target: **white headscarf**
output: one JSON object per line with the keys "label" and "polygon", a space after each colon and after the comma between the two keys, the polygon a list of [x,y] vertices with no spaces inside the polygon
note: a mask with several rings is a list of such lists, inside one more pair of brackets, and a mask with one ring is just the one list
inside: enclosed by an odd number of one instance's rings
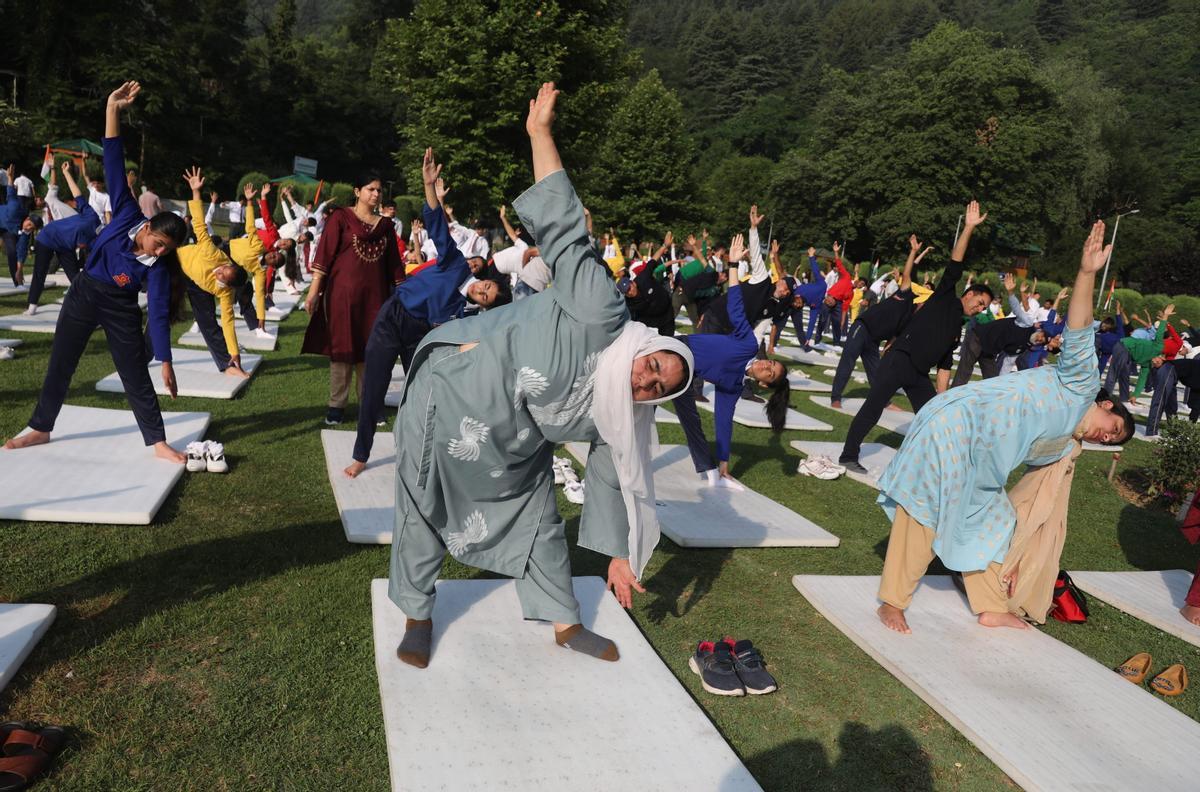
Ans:
{"label": "white headscarf", "polygon": [[[656,516],[651,450],[658,444],[654,418],[655,406],[679,395],[689,386],[694,366],[694,360],[689,348],[678,339],[662,336],[642,323],[630,321],[624,327],[620,336],[601,353],[597,366],[594,390],[593,419],[601,437],[610,447],[629,523],[629,564],[639,578],[659,539],[659,528]],[[634,402],[630,377],[634,359],[657,351],[669,351],[680,355],[687,364],[684,381],[675,392],[654,400]]]}

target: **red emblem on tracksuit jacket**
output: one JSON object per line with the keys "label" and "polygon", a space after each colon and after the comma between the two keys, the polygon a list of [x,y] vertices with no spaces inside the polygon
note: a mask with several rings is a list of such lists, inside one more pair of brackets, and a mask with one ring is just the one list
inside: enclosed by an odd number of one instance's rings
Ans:
{"label": "red emblem on tracksuit jacket", "polygon": [[123,288],[131,282],[131,279],[129,275],[124,273],[120,273],[113,276],[113,280],[118,286]]}

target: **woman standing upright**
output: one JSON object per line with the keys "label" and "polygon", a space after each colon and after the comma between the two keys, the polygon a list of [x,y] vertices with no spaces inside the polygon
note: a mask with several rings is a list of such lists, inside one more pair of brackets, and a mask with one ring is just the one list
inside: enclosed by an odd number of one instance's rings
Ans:
{"label": "woman standing upright", "polygon": [[306,308],[311,318],[301,351],[330,357],[330,395],[325,423],[335,425],[342,421],[353,374],[357,369],[360,392],[366,344],[379,309],[391,294],[394,286],[403,280],[403,268],[394,239],[393,222],[377,214],[381,193],[381,180],[377,175],[367,174],[355,182],[356,201],[353,207],[334,210],[326,224],[313,264],[313,282],[306,301]]}

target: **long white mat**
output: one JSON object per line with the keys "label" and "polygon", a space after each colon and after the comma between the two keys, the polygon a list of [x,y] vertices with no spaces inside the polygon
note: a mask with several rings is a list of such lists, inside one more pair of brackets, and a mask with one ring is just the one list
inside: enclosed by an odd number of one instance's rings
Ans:
{"label": "long white mat", "polygon": [[1144,424],[1135,424],[1135,432],[1132,438],[1145,442],[1158,443],[1161,439],[1161,435],[1148,436],[1146,433],[1146,428]]}
{"label": "long white mat", "polygon": [[[848,470],[845,476],[879,490],[879,478],[895,455],[896,449],[880,443],[864,443],[860,451],[859,462],[869,470],[866,475]],[[807,441],[792,441],[791,446],[807,456],[823,455],[837,463],[843,447],[843,443]]]}
{"label": "long white mat", "polygon": [[23,344],[23,341],[19,339],[0,339],[0,347],[5,347],[14,348],[19,346]]}
{"label": "long white mat", "polygon": [[[300,298],[285,291],[281,293],[277,292],[272,292],[272,300],[274,305],[266,309],[266,320],[274,322],[282,321],[296,309]],[[235,315],[239,320],[242,316],[241,306],[234,304]],[[222,311],[218,303],[215,314],[219,317]]]}
{"label": "long white mat", "polygon": [[[273,351],[277,346],[278,324],[267,324],[264,329],[271,336],[268,340],[260,338],[253,332],[246,329],[244,325],[237,328],[237,337],[239,346],[247,350],[262,351]],[[178,343],[185,346],[206,347],[205,340],[200,332],[197,324],[193,324],[179,339]]]}
{"label": "long white mat", "polygon": [[[738,399],[734,413],[734,421],[745,426],[756,428],[770,428],[765,412],[765,403],[758,403],[743,399]],[[785,429],[803,431],[831,431],[833,426],[789,407],[786,414]],[[702,393],[709,399],[708,403],[697,401],[697,406],[711,413],[715,413],[715,386],[705,382]]]}
{"label": "long white mat", "polygon": [[988,629],[978,626],[963,597],[947,576],[924,577],[907,615],[913,634],[903,635],[884,628],[875,613],[879,577],[794,576],[793,584],[825,618],[939,713],[1024,789],[1057,792],[1064,790],[1150,790],[1166,792],[1195,790],[1200,776],[1200,724],[1086,656],[1037,630]]}
{"label": "long white mat", "polygon": [[[851,373],[851,379],[856,382],[862,384],[867,384],[869,380],[865,372],[857,369]],[[835,377],[837,373],[836,368],[823,370],[823,374],[830,377]]]}
{"label": "long white mat", "polygon": [[720,789],[724,792],[761,789],[697,704],[675,678],[597,577],[574,578],[584,626],[615,641],[621,657],[613,664],[557,647],[548,624],[523,620],[513,580],[439,581],[433,615],[434,641],[429,667],[420,670],[402,663],[394,654],[404,632],[405,616],[387,597],[387,579],[372,580],[371,593],[376,663],[383,709],[392,790],[435,790],[502,789],[527,791]]}
{"label": "long white mat", "polygon": [[798,391],[828,393],[832,391],[832,385],[828,383],[817,381],[805,376],[802,373],[795,372],[788,374],[788,380],[791,390]]}
{"label": "long white mat", "polygon": [[70,281],[65,272],[61,270],[48,274],[45,283],[47,288],[68,288],[70,285]]}
{"label": "long white mat", "polygon": [[836,366],[840,359],[839,355],[830,355],[817,351],[807,352],[800,348],[777,347],[775,349],[776,355],[807,365],[812,365],[825,367]]}
{"label": "long white mat", "polygon": [[[686,445],[661,445],[654,459],[655,500],[662,533],[683,547],[775,547],[780,546],[835,547],[841,543],[839,538],[777,502],[748,488],[740,492],[725,488],[711,488],[697,475]],[[583,443],[568,443],[565,448],[582,464],[586,464],[588,446]]]}
{"label": "long white mat", "polygon": [[[190,349],[172,348],[173,365],[179,396],[224,399],[232,399],[249,383],[249,379],[229,376],[218,371],[209,352]],[[117,372],[113,372],[96,383],[96,389],[103,392],[124,393],[124,388]],[[164,397],[169,394],[161,379],[161,362],[151,360],[148,369],[157,394]],[[242,367],[252,376],[262,361],[261,355],[243,354],[241,358]]]}
{"label": "long white mat", "polygon": [[385,406],[394,407],[398,407],[400,403],[400,399],[405,385],[406,375],[403,367],[398,361],[394,366],[384,402]]}
{"label": "long white mat", "polygon": [[[915,416],[909,411],[885,409],[878,420],[877,425],[900,434],[906,434],[912,421]],[[842,398],[840,407],[836,411],[853,418],[861,408],[865,400],[860,398]],[[811,396],[812,401],[827,409],[834,409],[829,398],[825,396]]]}
{"label": "long white mat", "polygon": [[7,314],[0,317],[0,329],[21,332],[54,334],[61,307],[58,303],[38,306],[37,313],[29,317],[23,313]]}
{"label": "long white mat", "polygon": [[37,604],[0,604],[0,692],[4,689],[14,676],[19,668],[54,620],[57,610],[53,605]]}
{"label": "long white mat", "polygon": [[326,461],[327,474],[330,481],[347,540],[353,543],[376,544],[390,544],[396,517],[395,503],[396,481],[396,456],[394,436],[389,432],[376,432],[368,468],[353,479],[346,477],[342,470],[351,463],[356,433],[351,431],[321,430],[321,439]]}
{"label": "long white mat", "polygon": [[[60,413],[50,443],[17,450],[0,449],[0,519],[111,524],[149,524],[184,471],[184,465],[156,459],[152,448],[146,446],[129,409],[103,409],[65,405]],[[209,424],[210,414],[205,412],[162,412],[168,443],[181,450],[188,442],[202,438]]]}
{"label": "long white mat", "polygon": [[1181,570],[1163,570],[1165,571],[1071,572],[1071,577],[1082,590],[1127,613],[1189,643],[1200,646],[1200,627],[1185,620],[1179,613],[1193,578],[1192,572]]}
{"label": "long white mat", "polygon": [[0,285],[0,297],[14,296],[15,295],[28,293],[29,289],[29,285],[13,286],[11,281],[4,285]]}

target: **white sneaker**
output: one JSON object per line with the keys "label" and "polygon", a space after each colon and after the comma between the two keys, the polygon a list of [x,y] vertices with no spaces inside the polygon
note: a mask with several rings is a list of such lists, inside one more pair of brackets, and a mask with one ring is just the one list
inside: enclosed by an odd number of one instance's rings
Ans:
{"label": "white sneaker", "polygon": [[254,333],[255,336],[260,339],[271,340],[275,337],[264,329],[260,327],[255,330]]}
{"label": "white sneaker", "polygon": [[556,486],[563,486],[566,482],[566,478],[563,471],[565,466],[570,467],[569,461],[563,458],[555,456],[553,459],[552,466],[554,477],[554,482]]}
{"label": "white sneaker", "polygon": [[834,480],[844,473],[845,469],[839,466],[833,465],[826,459],[821,457],[811,457],[801,462],[798,468],[798,474],[814,477],[823,480]]}
{"label": "white sneaker", "polygon": [[11,347],[0,347],[0,360],[10,360],[14,359],[15,355],[15,350]]}
{"label": "white sneaker", "polygon": [[573,467],[568,461],[564,460],[565,464],[560,467],[564,480],[564,486],[570,488],[571,486],[580,484],[580,480]]}
{"label": "white sneaker", "polygon": [[564,493],[569,502],[576,504],[583,504],[585,499],[585,493],[584,484],[577,480],[569,482],[564,486]]}
{"label": "white sneaker", "polygon": [[206,442],[205,457],[206,470],[211,473],[224,473],[228,472],[228,464],[224,457],[223,444],[212,441]]}
{"label": "white sneaker", "polygon": [[31,316],[36,314],[37,310],[37,305],[29,304],[23,315]]}
{"label": "white sneaker", "polygon": [[194,441],[189,443],[186,448],[187,459],[186,464],[186,468],[188,472],[203,472],[206,468],[205,456],[207,443],[203,441]]}

